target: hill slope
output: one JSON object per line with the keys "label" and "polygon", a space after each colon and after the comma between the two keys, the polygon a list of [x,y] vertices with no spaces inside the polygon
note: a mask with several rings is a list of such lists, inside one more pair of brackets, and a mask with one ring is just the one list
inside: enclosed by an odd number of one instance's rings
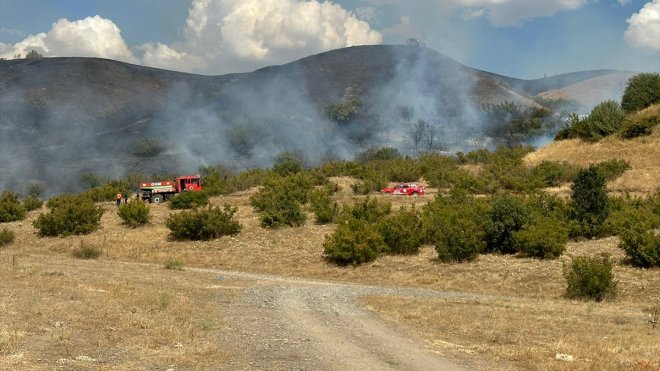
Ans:
{"label": "hill slope", "polygon": [[[468,68],[433,50],[411,46],[363,46],[336,50],[305,58],[285,65],[268,67],[251,73],[216,76],[193,75],[138,66],[108,60],[84,58],[50,58],[35,60],[0,61],[0,188],[21,189],[29,181],[49,182],[48,189],[75,190],[80,174],[91,172],[105,176],[118,177],[130,173],[194,172],[200,164],[230,164],[238,167],[269,166],[275,154],[285,150],[299,150],[312,164],[328,158],[348,158],[368,146],[393,146],[405,153],[410,150],[413,125],[420,120],[426,121],[443,148],[453,151],[470,149],[477,137],[483,143],[485,122],[480,110],[482,104],[513,101],[523,105],[533,105],[532,97],[550,89],[566,89],[571,85],[612,72],[584,72],[561,78],[525,81]],[[357,98],[363,101],[359,116],[342,125],[327,119],[325,108],[330,104],[350,101]],[[153,157],[136,156],[136,148],[146,143],[161,148],[160,154]]]}

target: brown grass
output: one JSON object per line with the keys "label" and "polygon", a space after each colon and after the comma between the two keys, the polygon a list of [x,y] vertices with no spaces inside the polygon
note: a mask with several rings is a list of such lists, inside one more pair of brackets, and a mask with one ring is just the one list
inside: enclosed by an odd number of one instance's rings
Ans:
{"label": "brown grass", "polygon": [[[40,211],[31,212],[26,220],[5,224],[16,233],[16,241],[0,252],[0,368],[29,368],[82,367],[116,369],[145,368],[204,368],[222,364],[231,354],[217,342],[224,329],[223,310],[238,298],[236,290],[221,287],[209,289],[209,276],[187,267],[218,268],[380,285],[461,291],[490,296],[472,299],[366,298],[370,306],[392,320],[418,330],[431,347],[446,354],[448,350],[465,358],[477,357],[505,361],[517,367],[541,369],[612,369],[647,364],[658,368],[659,329],[652,330],[647,319],[654,299],[660,297],[660,270],[633,269],[621,263],[623,256],[617,238],[569,243],[566,254],[558,261],[543,261],[496,255],[481,256],[475,263],[443,264],[436,261],[434,249],[427,245],[417,256],[387,256],[359,267],[338,268],[323,261],[323,239],[335,227],[314,225],[311,212],[306,226],[270,231],[259,227],[259,218],[249,205],[251,190],[210,200],[213,204],[238,206],[238,216],[244,228],[240,235],[207,242],[177,242],[169,240],[164,221],[172,211],[165,205],[151,204],[152,222],[134,230],[123,225],[113,203],[105,203],[101,229],[84,237],[40,238],[31,224]],[[611,253],[619,262],[614,269],[620,292],[614,301],[600,304],[568,301],[562,297],[565,287],[561,265],[575,255],[592,255],[601,252]],[[392,202],[394,208],[415,204],[419,206],[433,199],[436,189],[421,197],[372,195]],[[73,258],[70,253],[82,244],[102,250],[100,259],[86,262]],[[567,353],[577,358],[574,363],[555,361],[555,353]],[[346,190],[337,197],[338,202],[354,202],[359,199]],[[164,263],[179,260],[186,270],[165,270]],[[121,262],[155,263],[137,269]],[[351,181],[341,178],[342,187]]]}
{"label": "brown grass", "polygon": [[660,191],[660,146],[660,130],[655,130],[652,135],[628,140],[622,140],[615,136],[611,136],[594,143],[585,142],[579,139],[572,139],[552,142],[534,152],[528,154],[525,158],[525,162],[530,165],[535,165],[545,160],[564,162],[585,167],[592,164],[612,159],[622,159],[628,161],[632,168],[624,173],[620,178],[608,183],[608,190],[615,192],[646,193],[651,193]]}

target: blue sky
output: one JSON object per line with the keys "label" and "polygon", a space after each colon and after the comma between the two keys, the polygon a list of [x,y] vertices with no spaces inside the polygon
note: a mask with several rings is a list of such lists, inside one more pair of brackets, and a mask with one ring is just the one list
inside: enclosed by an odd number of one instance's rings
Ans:
{"label": "blue sky", "polygon": [[365,44],[403,44],[407,38],[414,38],[468,66],[514,77],[533,78],[573,71],[606,68],[639,71],[660,71],[660,0],[337,0],[330,2],[313,0],[0,0],[0,56],[9,59],[33,49],[47,56],[91,56],[118,59],[128,62],[195,73],[216,74],[247,71],[273,64],[280,64],[335,48]]}

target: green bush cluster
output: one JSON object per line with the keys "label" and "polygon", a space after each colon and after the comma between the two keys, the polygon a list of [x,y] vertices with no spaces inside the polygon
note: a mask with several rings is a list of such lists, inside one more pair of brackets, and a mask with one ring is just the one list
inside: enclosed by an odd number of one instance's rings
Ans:
{"label": "green bush cluster", "polygon": [[375,225],[365,220],[349,217],[342,220],[332,234],[327,236],[323,245],[325,259],[333,263],[341,266],[352,265],[357,265],[375,260],[378,256],[387,249],[383,237],[379,234]]}
{"label": "green bush cluster", "polygon": [[602,255],[598,257],[574,257],[569,265],[564,265],[564,275],[567,284],[566,295],[568,298],[581,299],[589,299],[599,301],[614,297],[616,294],[617,287],[612,270],[613,264],[608,255]]}
{"label": "green bush cluster", "polygon": [[621,176],[627,170],[631,169],[629,162],[625,160],[615,159],[611,159],[606,161],[601,162],[595,165],[598,171],[605,180],[613,180]]}
{"label": "green bush cluster", "polygon": [[31,195],[27,197],[25,197],[22,201],[22,205],[23,207],[27,212],[39,209],[43,206],[43,201],[40,199],[35,195]]}
{"label": "green bush cluster", "polygon": [[261,225],[268,228],[293,227],[303,225],[306,220],[306,215],[302,209],[302,205],[308,202],[310,194],[314,186],[314,182],[310,175],[303,172],[294,174],[285,177],[275,174],[265,179],[262,189],[250,198],[251,205],[261,214]]}
{"label": "green bush cluster", "polygon": [[646,136],[652,134],[655,128],[660,122],[660,117],[656,116],[652,116],[639,119],[627,120],[624,125],[619,134],[621,138],[626,139],[632,139],[637,137]]}
{"label": "green bush cluster", "polygon": [[556,259],[564,253],[568,239],[568,230],[563,223],[554,218],[542,217],[544,218],[537,218],[534,222],[526,224],[519,230],[513,233],[513,243],[516,251],[520,252],[521,256],[543,259]]}
{"label": "green bush cluster", "polygon": [[326,224],[334,222],[338,215],[339,210],[338,209],[337,203],[332,201],[330,191],[326,188],[314,190],[310,195],[310,202],[311,208],[315,215],[316,224]]}
{"label": "green bush cluster", "polygon": [[570,116],[566,127],[557,134],[555,138],[557,140],[575,138],[579,138],[590,141],[595,141],[616,133],[622,129],[625,123],[626,118],[625,113],[619,104],[612,100],[608,100],[599,104],[593,108],[589,116],[585,118],[581,118],[575,114]]}
{"label": "green bush cluster", "polygon": [[578,169],[575,167],[565,163],[550,161],[543,161],[531,169],[531,176],[537,179],[546,187],[555,187],[565,183],[572,182],[577,173]]}
{"label": "green bush cluster", "polygon": [[653,230],[648,230],[640,225],[636,225],[624,231],[621,235],[620,246],[626,253],[629,260],[632,265],[645,268],[660,267],[660,236],[656,234]]}
{"label": "green bush cluster", "polygon": [[238,209],[225,204],[223,209],[209,205],[207,208],[204,208],[172,214],[166,219],[165,224],[170,231],[170,236],[176,240],[209,240],[228,235],[235,235],[241,232],[242,226],[234,217]]}
{"label": "green bush cluster", "polygon": [[141,200],[136,198],[132,200],[127,204],[120,205],[117,211],[118,215],[123,221],[127,226],[134,228],[141,226],[149,222],[150,218],[150,210],[148,206]]}
{"label": "green bush cluster", "polygon": [[387,248],[387,252],[393,254],[411,255],[419,253],[423,240],[423,232],[422,219],[420,214],[414,207],[406,209],[402,207],[399,211],[391,215],[384,217],[378,224],[378,229]]}
{"label": "green bush cluster", "polygon": [[19,200],[18,194],[10,191],[4,191],[0,196],[0,223],[16,221],[24,219],[26,215],[26,211],[24,207]]}
{"label": "green bush cluster", "polygon": [[485,233],[486,251],[491,252],[496,252],[508,254],[512,254],[517,252],[516,246],[514,242],[514,234],[523,228],[530,217],[530,212],[521,198],[506,194],[504,195],[496,196],[493,200],[485,227]]}
{"label": "green bush cluster", "polygon": [[32,225],[39,230],[39,236],[58,236],[63,237],[71,235],[78,235],[90,233],[98,229],[104,210],[100,206],[96,206],[92,200],[87,195],[62,195],[50,200],[47,204],[51,211],[46,214],[40,214]]}
{"label": "green bush cluster", "polygon": [[628,80],[622,99],[621,106],[625,111],[630,113],[638,111],[656,103],[660,103],[660,74],[656,72],[657,73],[643,73],[635,75]]}
{"label": "green bush cluster", "polygon": [[189,209],[205,206],[209,204],[209,197],[207,193],[202,191],[203,192],[183,192],[176,195],[177,196],[169,198],[169,208],[174,210]]}
{"label": "green bush cluster", "polygon": [[379,222],[391,212],[391,203],[374,198],[367,197],[363,200],[350,205],[344,205],[342,211],[342,216],[345,218],[352,218],[362,220],[374,224]]}
{"label": "green bush cluster", "polygon": [[633,198],[629,196],[621,197],[609,197],[608,202],[610,211],[603,225],[603,235],[620,235],[631,228],[638,227],[642,228],[646,230],[660,227],[660,213],[654,210],[654,202],[659,196],[642,198]]}
{"label": "green bush cluster", "polygon": [[154,157],[160,154],[163,150],[163,146],[156,140],[143,138],[138,140],[134,143],[132,152],[134,156],[141,157]]}
{"label": "green bush cluster", "polygon": [[11,244],[15,239],[15,233],[7,228],[3,228],[0,232],[0,247],[2,247]]}
{"label": "green bush cluster", "polygon": [[575,237],[579,236],[590,237],[588,238],[599,236],[603,234],[603,225],[610,212],[605,178],[601,173],[596,165],[591,165],[589,168],[580,170],[571,188],[571,218],[573,221],[571,235]]}

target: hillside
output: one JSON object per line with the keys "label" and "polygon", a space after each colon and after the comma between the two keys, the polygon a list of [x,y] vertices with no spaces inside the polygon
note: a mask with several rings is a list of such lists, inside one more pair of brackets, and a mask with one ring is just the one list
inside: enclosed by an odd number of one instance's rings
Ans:
{"label": "hillside", "polygon": [[[371,146],[394,146],[404,153],[410,153],[413,124],[424,119],[441,148],[448,151],[469,150],[489,141],[485,132],[486,123],[480,107],[484,104],[511,101],[524,105],[534,105],[533,96],[568,89],[581,82],[613,75],[616,71],[591,71],[527,81],[498,75],[469,68],[434,50],[411,46],[363,46],[336,50],[312,56],[280,66],[271,66],[251,73],[210,76],[195,75],[137,66],[109,60],[85,58],[54,58],[0,61],[0,188],[24,189],[28,182],[42,182],[51,191],[78,190],[80,174],[93,173],[108,177],[118,177],[133,173],[159,174],[195,172],[199,166],[223,163],[239,168],[271,165],[275,154],[288,150],[299,151],[311,165],[330,158],[350,158],[358,151]],[[324,109],[331,104],[361,99],[360,116],[340,125],[328,119]],[[152,153],[144,154],[137,150],[145,143],[157,147]]]}
{"label": "hillside", "polygon": [[[593,143],[583,141],[579,139],[574,139],[555,141],[527,155],[525,161],[532,166],[543,161],[557,161],[586,167],[592,164],[613,159],[627,160],[632,168],[625,172],[620,178],[608,183],[608,190],[615,192],[625,192],[643,194],[650,194],[660,191],[660,142],[660,131],[656,128],[651,135],[627,140],[622,139],[614,135]],[[637,113],[634,118],[650,116],[660,116],[660,105],[655,105]],[[567,187],[563,191],[568,191]]]}

